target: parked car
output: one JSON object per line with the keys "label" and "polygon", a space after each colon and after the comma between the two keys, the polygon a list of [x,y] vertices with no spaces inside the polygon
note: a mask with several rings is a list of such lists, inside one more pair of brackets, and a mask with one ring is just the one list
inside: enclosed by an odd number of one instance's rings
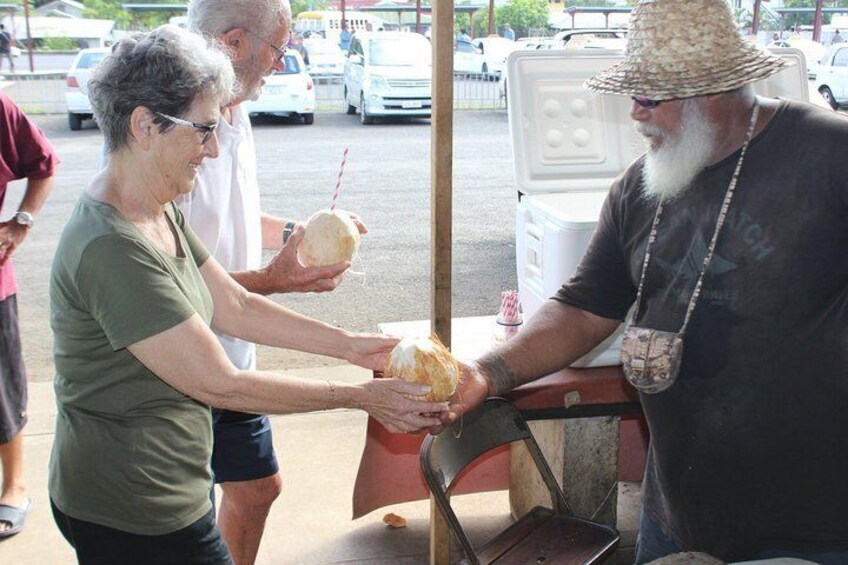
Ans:
{"label": "parked car", "polygon": [[412,32],[378,32],[357,32],[352,39],[344,70],[344,97],[347,114],[354,114],[359,110],[361,123],[365,125],[374,123],[375,116],[431,117],[431,73],[432,59],[430,42],[422,35]]}
{"label": "parked car", "polygon": [[521,47],[516,42],[500,37],[486,37],[472,39],[472,44],[480,50],[483,60],[481,67],[481,73],[495,81],[502,74],[505,69],[507,56],[512,52]]}
{"label": "parked car", "polygon": [[814,68],[821,62],[827,51],[826,47],[820,43],[807,38],[793,38],[792,37],[771,42],[767,47],[773,47],[794,48],[799,50],[803,53],[808,71],[809,78],[814,78]]}
{"label": "parked car", "polygon": [[458,74],[471,75],[482,74],[486,72],[484,69],[485,62],[481,50],[469,41],[461,40],[457,40],[454,51],[454,72]]}
{"label": "parked car", "polygon": [[575,29],[565,30],[557,33],[554,37],[555,42],[559,44],[557,48],[565,48],[569,49],[573,48],[582,49],[588,48],[603,49],[619,49],[623,50],[626,44],[627,31],[622,29],[606,28],[586,28],[582,29]]}
{"label": "parked car", "polygon": [[93,72],[102,60],[111,52],[111,48],[87,48],[79,51],[72,63],[67,75],[65,97],[68,110],[68,118],[69,128],[74,131],[80,130],[84,120],[93,118],[91,104],[88,97],[88,84]]}
{"label": "parked car", "polygon": [[824,99],[833,109],[837,109],[841,106],[848,104],[848,44],[837,44],[829,49],[819,64],[815,65],[810,74],[814,75],[813,84],[814,89],[821,94]]}
{"label": "parked car", "polygon": [[529,50],[534,50],[539,49],[541,45],[552,42],[553,38],[551,37],[538,36],[534,37],[526,37],[517,39],[515,42],[516,49]]}
{"label": "parked car", "polygon": [[344,71],[345,56],[337,42],[319,37],[309,38],[302,43],[308,54],[308,61],[307,70],[313,77],[322,76],[342,76]]}
{"label": "parked car", "polygon": [[315,100],[315,91],[313,79],[306,71],[304,62],[300,54],[294,50],[285,52],[285,70],[274,73],[265,78],[265,83],[258,99],[245,102],[248,111],[251,115],[260,114],[301,117],[306,125],[314,124]]}
{"label": "parked car", "polygon": [[[602,28],[603,29],[582,29],[568,30],[557,33],[552,40],[539,42],[536,49],[540,50],[555,49],[607,49],[623,51],[626,46],[626,30]],[[507,83],[508,77],[505,71],[501,76],[498,87],[500,98],[504,100],[504,104],[508,105]]]}

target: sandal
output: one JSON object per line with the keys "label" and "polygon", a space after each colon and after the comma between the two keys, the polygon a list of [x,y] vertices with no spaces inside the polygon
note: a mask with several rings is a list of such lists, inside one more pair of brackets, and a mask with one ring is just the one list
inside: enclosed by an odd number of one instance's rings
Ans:
{"label": "sandal", "polygon": [[24,507],[17,507],[5,504],[0,504],[0,522],[4,522],[12,526],[4,531],[0,531],[0,539],[10,537],[19,533],[22,529],[29,511],[32,505],[31,499],[27,499]]}

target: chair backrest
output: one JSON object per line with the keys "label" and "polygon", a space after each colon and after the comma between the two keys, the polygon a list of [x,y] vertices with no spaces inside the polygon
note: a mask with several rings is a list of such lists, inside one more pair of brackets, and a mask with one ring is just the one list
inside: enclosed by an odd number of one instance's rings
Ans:
{"label": "chair backrest", "polygon": [[483,404],[473,412],[467,414],[436,436],[428,435],[422,444],[419,456],[422,473],[442,513],[471,563],[478,563],[472,546],[450,505],[448,494],[456,478],[466,466],[483,454],[499,446],[521,440],[525,443],[551,495],[552,508],[559,514],[571,514],[563,493],[530,431],[518,410],[502,398],[493,397],[485,400]]}

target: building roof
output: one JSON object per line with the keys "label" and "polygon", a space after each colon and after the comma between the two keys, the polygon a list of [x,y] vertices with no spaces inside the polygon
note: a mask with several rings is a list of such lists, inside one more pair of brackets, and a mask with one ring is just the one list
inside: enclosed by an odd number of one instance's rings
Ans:
{"label": "building roof", "polygon": [[[113,20],[90,19],[53,17],[29,17],[30,36],[34,39],[40,39],[50,37],[61,37],[95,39],[103,39],[110,35],[115,25]],[[13,29],[18,30],[18,34],[27,27],[24,17],[16,16]]]}
{"label": "building roof", "polygon": [[181,2],[179,3],[123,3],[122,7],[125,11],[132,12],[160,12],[165,11],[169,12],[180,11],[187,11],[187,2]]}
{"label": "building roof", "polygon": [[34,10],[38,11],[52,9],[56,5],[62,4],[75,9],[81,11],[86,9],[85,5],[80,2],[73,0],[53,0],[41,5]]}

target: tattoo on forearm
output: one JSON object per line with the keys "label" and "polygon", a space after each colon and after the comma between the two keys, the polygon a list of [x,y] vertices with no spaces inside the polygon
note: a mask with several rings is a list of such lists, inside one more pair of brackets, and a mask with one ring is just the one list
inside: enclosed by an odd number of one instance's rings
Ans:
{"label": "tattoo on forearm", "polygon": [[491,353],[481,358],[478,363],[484,374],[489,382],[489,395],[495,395],[502,394],[516,387],[519,383],[518,378],[500,355]]}

